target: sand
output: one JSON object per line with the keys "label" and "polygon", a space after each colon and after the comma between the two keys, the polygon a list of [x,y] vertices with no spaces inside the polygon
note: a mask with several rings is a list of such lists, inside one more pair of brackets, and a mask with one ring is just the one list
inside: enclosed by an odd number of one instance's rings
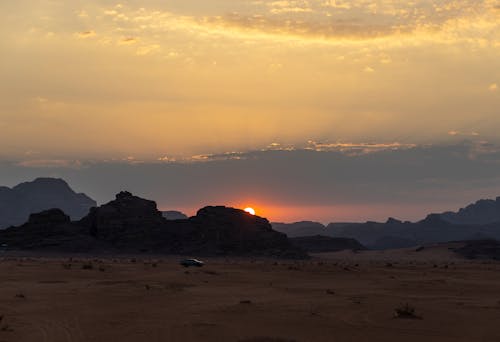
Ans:
{"label": "sand", "polygon": [[[461,260],[427,250],[427,259],[419,253],[419,260],[403,260],[400,255],[412,253],[399,251],[391,258],[390,253],[370,252],[355,253],[345,252],[322,255],[308,261],[286,261],[239,259],[206,259],[206,267],[186,269],[178,265],[178,258],[152,259],[123,259],[101,258],[90,261],[82,259],[5,257],[0,260],[0,315],[4,316],[0,324],[0,342],[117,341],[401,341],[500,341],[500,263]],[[394,310],[405,302],[415,307],[418,319],[394,319]],[[83,265],[92,263],[92,269],[83,269]]]}

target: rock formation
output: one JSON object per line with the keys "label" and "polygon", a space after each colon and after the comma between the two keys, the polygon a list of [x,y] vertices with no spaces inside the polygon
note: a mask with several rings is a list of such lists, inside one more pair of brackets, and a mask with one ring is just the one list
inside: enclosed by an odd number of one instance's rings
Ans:
{"label": "rock formation", "polygon": [[79,221],[73,222],[60,210],[52,210],[32,215],[27,223],[19,227],[13,227],[0,232],[0,244],[6,243],[10,248],[25,249],[46,249],[68,251],[82,251],[125,253],[136,253],[140,252],[164,254],[215,255],[265,256],[273,257],[306,258],[307,254],[291,244],[284,234],[274,231],[266,219],[251,215],[241,210],[224,207],[207,207],[199,210],[196,216],[186,220],[167,221],[158,210],[155,202],[143,199],[126,192],[122,192],[117,195],[115,200],[96,208],[92,208],[89,214]]}
{"label": "rock formation", "polygon": [[229,254],[252,255],[289,257],[305,257],[305,253],[298,249],[292,246],[286,235],[273,230],[267,219],[252,215],[242,210],[220,206],[212,207],[206,207],[198,211],[197,215],[189,219],[190,224],[196,227],[194,233],[198,235],[196,240],[201,243],[200,249],[210,253],[222,255]]}
{"label": "rock formation", "polygon": [[72,224],[69,217],[59,209],[52,209],[35,214],[31,214],[28,222],[19,227],[13,227],[0,231],[0,244],[5,244],[10,249],[33,250],[45,250],[59,252],[83,252],[91,250],[95,248],[96,242],[87,232],[84,228]]}

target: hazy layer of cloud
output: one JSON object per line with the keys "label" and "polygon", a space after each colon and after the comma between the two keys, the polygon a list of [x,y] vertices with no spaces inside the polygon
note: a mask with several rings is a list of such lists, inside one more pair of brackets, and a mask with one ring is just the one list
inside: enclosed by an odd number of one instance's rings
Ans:
{"label": "hazy layer of cloud", "polygon": [[[478,141],[436,146],[402,146],[398,144],[363,144],[359,146],[351,144],[328,144],[310,143],[311,147],[298,149],[274,145],[262,150],[243,153],[234,152],[225,154],[201,157],[197,161],[142,162],[133,158],[95,162],[61,161],[36,161],[36,155],[26,156],[31,162],[1,162],[0,177],[4,185],[11,185],[40,176],[64,177],[79,191],[84,191],[102,203],[112,199],[115,193],[127,189],[139,195],[156,200],[163,209],[181,209],[193,214],[197,208],[210,204],[224,204],[238,207],[253,206],[262,214],[274,220],[286,220],[314,219],[323,221],[368,220],[385,220],[390,214],[405,219],[419,219],[429,212],[455,209],[479,198],[500,196],[500,146]],[[370,148],[371,152],[357,153],[360,149]]]}

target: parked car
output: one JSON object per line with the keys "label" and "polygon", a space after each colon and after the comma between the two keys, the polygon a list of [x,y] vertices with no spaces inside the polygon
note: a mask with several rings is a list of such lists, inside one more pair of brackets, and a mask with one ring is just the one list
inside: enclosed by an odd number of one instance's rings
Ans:
{"label": "parked car", "polygon": [[204,266],[204,262],[201,261],[196,259],[185,259],[181,261],[180,264],[181,265],[185,267],[200,267]]}

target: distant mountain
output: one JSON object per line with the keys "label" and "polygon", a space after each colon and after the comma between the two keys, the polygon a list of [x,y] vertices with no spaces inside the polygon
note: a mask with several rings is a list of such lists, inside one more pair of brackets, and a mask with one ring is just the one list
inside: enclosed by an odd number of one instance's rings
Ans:
{"label": "distant mountain", "polygon": [[308,252],[312,253],[335,252],[345,250],[351,250],[355,251],[366,250],[367,248],[360,244],[357,240],[348,238],[335,238],[317,235],[318,236],[314,236],[296,237],[290,239],[292,244]]}
{"label": "distant mountain", "polygon": [[322,224],[317,222],[305,221],[300,222],[292,223],[271,223],[274,230],[281,232],[285,234],[289,237],[301,237],[306,236],[327,235],[326,227]]}
{"label": "distant mountain", "polygon": [[482,199],[464,208],[462,208],[457,212],[446,212],[440,215],[446,221],[456,224],[488,224],[500,222],[500,197],[498,197],[494,200],[488,199],[486,200]]}
{"label": "distant mountain", "polygon": [[431,214],[423,220],[415,223],[392,220],[384,223],[370,222],[365,223],[343,224],[340,227],[335,224],[330,224],[327,228],[329,231],[329,236],[340,237],[347,237],[356,239],[369,248],[378,249],[403,248],[414,246],[453,241],[460,241],[489,238],[500,240],[500,224],[476,225],[463,225],[453,224],[443,220],[439,214]]}
{"label": "distant mountain", "polygon": [[167,221],[158,209],[155,202],[137,197],[127,192],[122,192],[117,195],[115,200],[101,206],[92,208],[87,216],[78,221],[70,222],[69,218],[60,210],[53,210],[31,215],[27,223],[19,227],[12,227],[0,232],[0,244],[6,244],[9,249],[24,249],[75,252],[149,253],[162,254],[219,256],[227,255],[296,258],[307,258],[307,254],[302,250],[292,245],[285,234],[274,231],[266,219],[248,214],[242,210],[224,207],[206,207],[198,211],[197,215],[186,220]]}
{"label": "distant mountain", "polygon": [[33,181],[22,183],[12,188],[4,187],[0,187],[0,229],[5,228],[9,226],[22,224],[28,220],[30,214],[35,213],[54,208],[60,209],[70,216],[71,219],[76,220],[80,219],[88,213],[90,208],[98,205],[95,201],[86,195],[75,193],[64,180],[51,178],[38,178]]}
{"label": "distant mountain", "polygon": [[163,211],[162,214],[165,219],[170,220],[183,220],[188,219],[188,216],[183,213],[179,211]]}

